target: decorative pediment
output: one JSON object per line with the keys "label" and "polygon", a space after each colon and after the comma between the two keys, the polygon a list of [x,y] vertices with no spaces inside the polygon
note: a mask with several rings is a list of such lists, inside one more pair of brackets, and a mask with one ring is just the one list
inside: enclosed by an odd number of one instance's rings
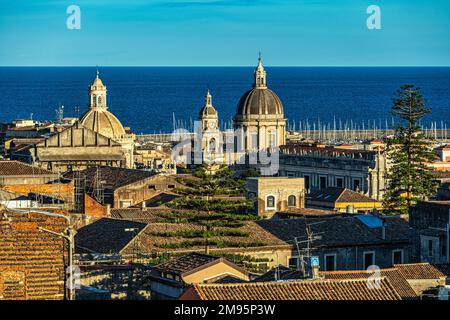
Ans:
{"label": "decorative pediment", "polygon": [[113,147],[120,147],[121,145],[117,142],[109,138],[83,126],[77,122],[71,127],[63,130],[52,135],[43,141],[37,144],[37,148],[54,147],[106,147],[104,146]]}

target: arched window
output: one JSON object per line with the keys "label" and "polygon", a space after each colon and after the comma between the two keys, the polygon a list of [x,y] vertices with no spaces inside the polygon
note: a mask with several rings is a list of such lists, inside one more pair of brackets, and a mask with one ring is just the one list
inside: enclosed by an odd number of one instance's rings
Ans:
{"label": "arched window", "polygon": [[296,199],[295,195],[290,195],[288,198],[288,207],[295,207],[296,205]]}
{"label": "arched window", "polygon": [[100,96],[98,96],[98,104],[101,105],[102,103],[102,97]]}
{"label": "arched window", "polygon": [[275,197],[271,195],[269,195],[268,197],[267,195],[266,202],[266,207],[269,208],[275,208]]}
{"label": "arched window", "polygon": [[209,151],[211,152],[215,152],[216,148],[216,141],[213,137],[209,142]]}
{"label": "arched window", "polygon": [[97,104],[97,99],[95,93],[93,96],[93,105],[96,106]]}

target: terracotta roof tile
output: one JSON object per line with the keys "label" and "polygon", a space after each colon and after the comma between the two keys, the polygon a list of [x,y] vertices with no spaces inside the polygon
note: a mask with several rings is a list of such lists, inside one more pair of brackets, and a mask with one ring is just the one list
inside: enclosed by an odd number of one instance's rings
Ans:
{"label": "terracotta roof tile", "polygon": [[215,261],[220,260],[220,258],[208,255],[197,253],[190,253],[181,257],[175,258],[167,262],[159,264],[155,266],[155,270],[162,272],[169,272],[175,274],[182,275],[187,272],[194,270]]}
{"label": "terracotta roof tile", "polygon": [[57,176],[53,172],[46,170],[24,163],[18,161],[0,160],[0,176],[23,176],[36,175],[34,176],[41,175],[53,175]]}
{"label": "terracotta roof tile", "polygon": [[[81,171],[81,174],[85,176],[87,185],[93,185],[93,183],[97,177],[102,181],[104,185],[109,187],[114,190],[120,187],[137,182],[144,179],[154,176],[156,173],[141,170],[121,168],[116,167],[104,166],[99,166],[97,167],[92,167],[88,169]],[[75,174],[71,172],[65,176],[70,179]]]}
{"label": "terracotta roof tile", "polygon": [[147,226],[147,224],[131,221],[118,219],[102,218],[78,230],[75,239],[76,246],[82,249],[97,253],[120,253],[136,236],[140,232]]}
{"label": "terracotta roof tile", "polygon": [[324,189],[313,191],[307,195],[307,200],[315,201],[328,202],[376,202],[378,201],[355,191],[345,188],[330,187]]}
{"label": "terracotta roof tile", "polygon": [[200,300],[401,300],[400,296],[395,290],[387,278],[383,277],[380,281],[380,287],[376,289],[367,287],[367,279],[335,280],[307,280],[293,281],[271,282],[257,282],[234,284],[194,284],[181,299],[187,299],[187,295],[193,292]]}
{"label": "terracotta roof tile", "polygon": [[394,265],[406,279],[410,280],[417,279],[435,279],[444,278],[447,276],[439,270],[434,266],[428,263],[417,263],[413,264],[402,264]]}
{"label": "terracotta roof tile", "polygon": [[[391,268],[387,269],[380,269],[380,276],[386,277],[400,296],[405,300],[417,299],[419,297],[417,295],[408,282],[402,274],[397,268]],[[364,270],[353,270],[351,271],[326,271],[319,273],[327,279],[334,279],[338,280],[351,279],[359,279],[368,278],[373,276],[373,272],[368,271]]]}
{"label": "terracotta roof tile", "polygon": [[406,220],[395,217],[385,219],[386,231],[386,238],[382,239],[381,228],[371,228],[367,226],[355,216],[340,216],[334,217],[299,219],[265,220],[254,222],[267,231],[279,239],[291,243],[295,237],[307,237],[306,228],[307,224],[311,224],[311,230],[316,234],[321,234],[322,237],[314,242],[316,246],[334,246],[351,245],[391,243],[395,241],[404,242],[409,242],[409,226]]}

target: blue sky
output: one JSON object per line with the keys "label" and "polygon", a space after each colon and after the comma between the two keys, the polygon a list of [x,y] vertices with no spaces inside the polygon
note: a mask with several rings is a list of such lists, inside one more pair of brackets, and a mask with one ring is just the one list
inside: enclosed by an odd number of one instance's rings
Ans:
{"label": "blue sky", "polygon": [[[71,1],[53,0],[0,0],[0,65],[6,66],[37,65],[89,65],[112,66],[131,65],[154,66],[231,66],[254,65],[258,51],[262,51],[266,64],[274,66],[349,66],[450,65],[450,1],[446,0],[208,0],[75,0]],[[66,25],[66,8],[73,3],[81,8],[81,30],[67,30]],[[374,4],[381,8],[382,30],[370,30],[366,28],[367,7]]]}

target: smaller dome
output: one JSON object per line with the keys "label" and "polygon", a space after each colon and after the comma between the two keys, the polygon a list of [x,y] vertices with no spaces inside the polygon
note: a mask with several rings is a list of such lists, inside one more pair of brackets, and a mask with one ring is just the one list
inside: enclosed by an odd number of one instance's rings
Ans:
{"label": "smaller dome", "polygon": [[202,108],[199,115],[200,117],[209,116],[217,116],[218,114],[214,107],[210,106],[206,106]]}
{"label": "smaller dome", "polygon": [[208,90],[205,97],[205,104],[199,113],[199,118],[201,119],[204,117],[212,117],[210,116],[216,117],[219,115],[218,114],[217,110],[213,107],[212,102],[212,96],[209,89]]}
{"label": "smaller dome", "polygon": [[110,112],[106,110],[102,109],[91,109],[82,117],[81,122],[82,125],[103,135],[110,138],[117,138],[121,137],[126,134],[125,130],[123,126],[119,120]]}

